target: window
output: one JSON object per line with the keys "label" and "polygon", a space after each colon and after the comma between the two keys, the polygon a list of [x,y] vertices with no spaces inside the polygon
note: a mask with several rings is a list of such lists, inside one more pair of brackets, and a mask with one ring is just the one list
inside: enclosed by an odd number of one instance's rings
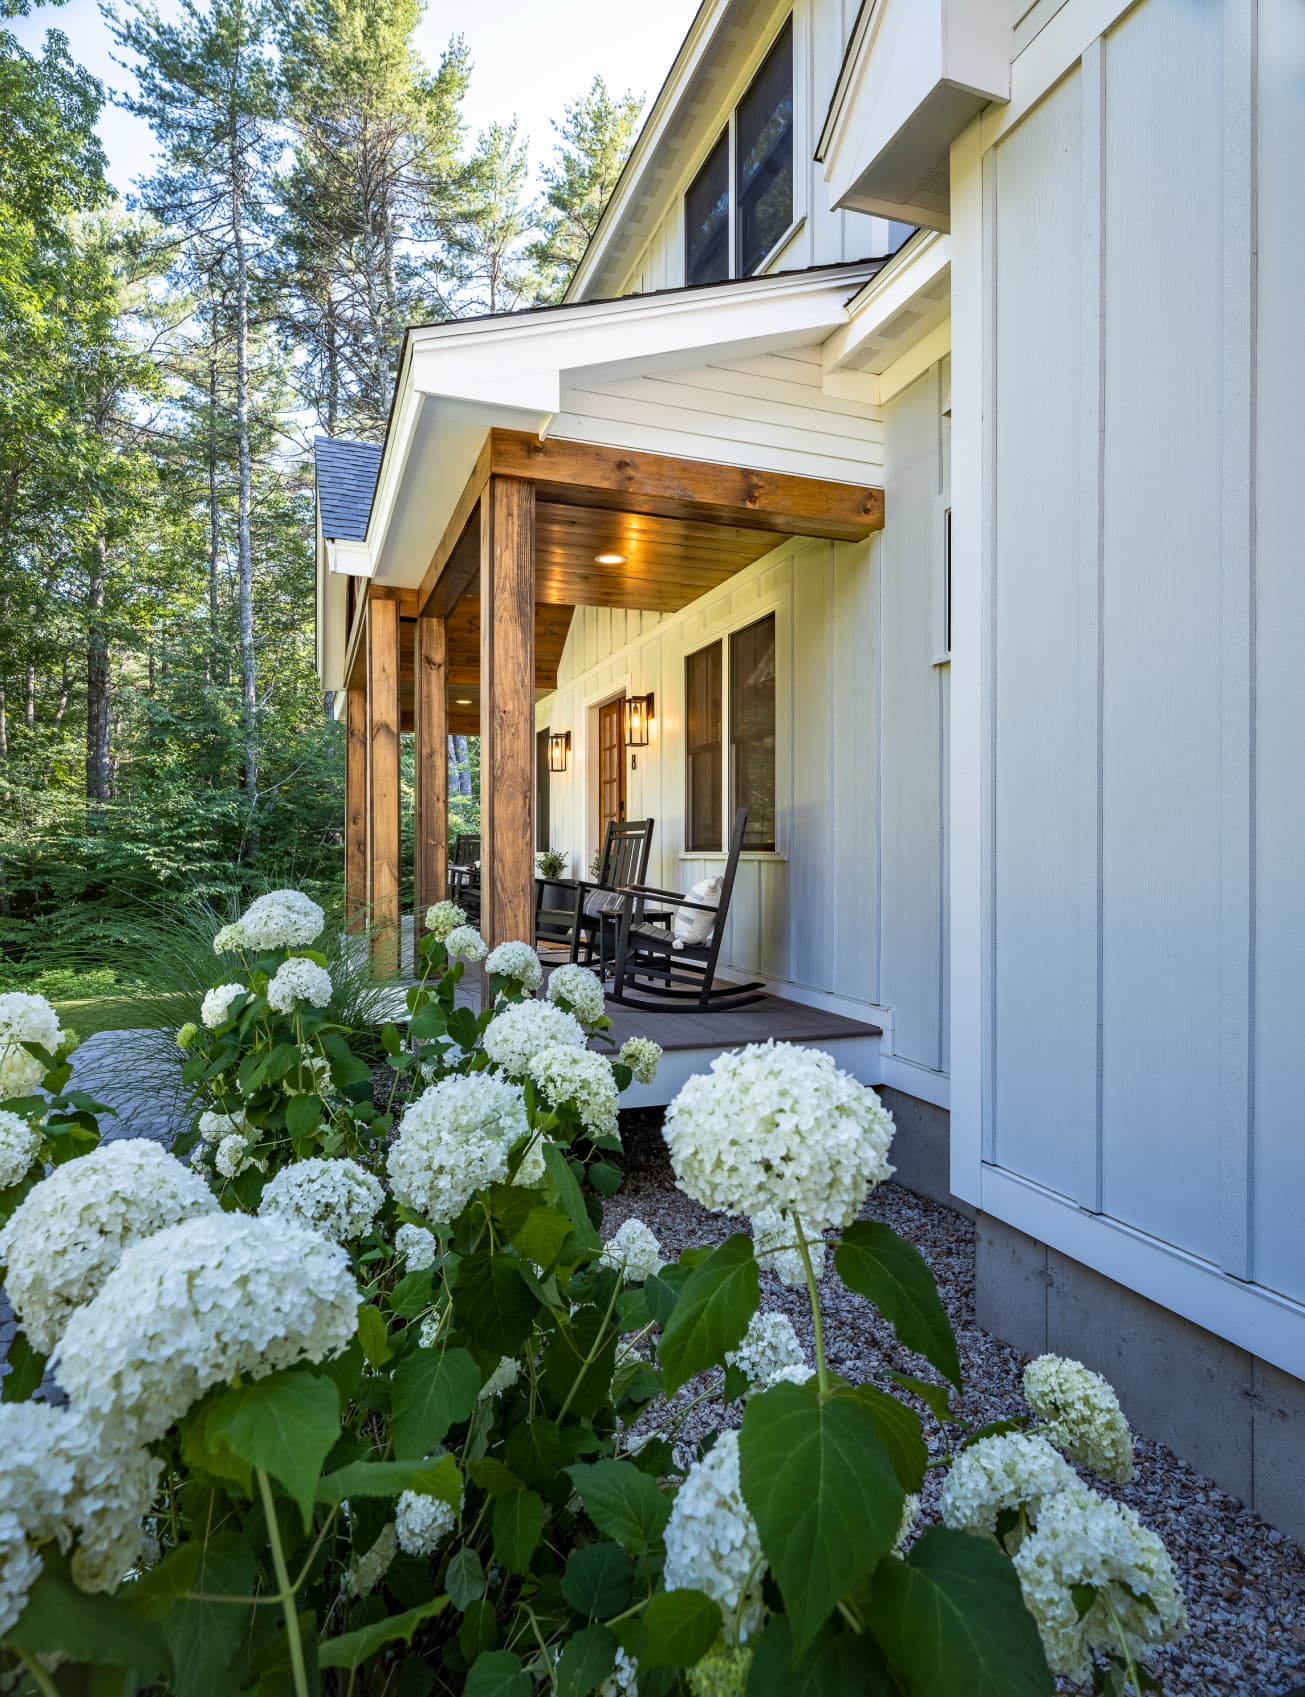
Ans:
{"label": "window", "polygon": [[952,645],[952,511],[949,506],[944,513],[944,574],[943,599],[944,653],[950,657]]}
{"label": "window", "polygon": [[794,212],[793,73],[792,18],[785,25],[685,194],[686,280],[688,284],[715,282],[755,273],[792,224]]}
{"label": "window", "polygon": [[551,830],[550,812],[551,792],[549,756],[550,727],[546,727],[536,732],[536,804],[535,808],[536,850],[542,851],[551,848],[550,836]]}
{"label": "window", "polygon": [[[739,806],[749,810],[743,847],[757,852],[776,849],[776,762],[775,618],[772,614],[686,657],[686,851],[691,852],[722,852],[725,846],[725,798],[728,785],[730,818]],[[725,768],[723,705],[729,699],[728,773]],[[728,649],[728,681],[723,677]]]}
{"label": "window", "polygon": [[722,843],[722,646],[719,641],[686,657],[686,724],[687,788],[686,848],[692,851],[720,851]]}

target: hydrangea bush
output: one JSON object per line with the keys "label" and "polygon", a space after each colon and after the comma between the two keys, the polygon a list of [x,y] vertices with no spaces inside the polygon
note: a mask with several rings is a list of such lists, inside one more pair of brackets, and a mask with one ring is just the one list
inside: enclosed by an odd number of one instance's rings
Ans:
{"label": "hydrangea bush", "polygon": [[[312,903],[280,891],[218,938],[244,972],[219,988],[186,1064],[201,1099],[189,1150],[145,1156],[129,1142],[33,1179],[0,1244],[21,1324],[47,1345],[60,1408],[6,1379],[0,1416],[0,1685],[28,1697],[56,1692],[379,1696],[462,1691],[470,1697],[780,1697],[871,1692],[921,1697],[1050,1697],[1057,1674],[1117,1693],[1148,1688],[1143,1659],[1183,1630],[1183,1602],[1162,1543],[1131,1514],[1094,1492],[1074,1464],[1120,1479],[1132,1468],[1132,1436],[1108,1386],[1076,1364],[1045,1357],[1027,1370],[1028,1419],[973,1432],[950,1401],[962,1388],[955,1341],[926,1263],[885,1225],[859,1218],[870,1190],[888,1175],[892,1122],[875,1097],[821,1056],[776,1045],[726,1057],[683,1090],[667,1117],[667,1141],[683,1188],[752,1228],[668,1262],[654,1232],[634,1218],[604,1235],[602,1199],[620,1186],[619,1092],[656,1071],[656,1045],[612,1049],[598,980],[549,992],[520,943],[489,951],[450,903],[431,910],[406,1031],[386,1030],[398,1130],[363,1099],[349,1043],[314,972]],[[921,1373],[854,1385],[830,1369],[823,1346],[820,1277],[828,1257],[835,1276],[884,1314]],[[762,1259],[804,1285],[813,1311],[814,1360],[785,1316],[761,1307]],[[688,1407],[716,1402],[721,1434],[694,1448],[681,1438]],[[943,1469],[942,1523],[920,1531],[919,1497],[930,1468]],[[491,991],[481,1012],[457,1002],[467,964],[483,964]],[[287,1091],[289,1049],[323,1067],[315,1090]]]}

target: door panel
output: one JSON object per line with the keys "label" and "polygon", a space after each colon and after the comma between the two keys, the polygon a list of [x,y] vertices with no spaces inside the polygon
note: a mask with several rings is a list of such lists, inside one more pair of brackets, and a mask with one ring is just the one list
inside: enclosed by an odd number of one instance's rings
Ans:
{"label": "door panel", "polygon": [[626,812],[626,774],[622,736],[622,712],[624,696],[600,706],[599,711],[599,759],[598,766],[600,847],[605,841],[608,822],[624,820]]}

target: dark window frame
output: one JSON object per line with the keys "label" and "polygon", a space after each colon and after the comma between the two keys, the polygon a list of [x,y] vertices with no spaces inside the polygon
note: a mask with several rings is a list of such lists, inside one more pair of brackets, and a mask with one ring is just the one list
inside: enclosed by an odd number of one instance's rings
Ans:
{"label": "dark window frame", "polygon": [[[778,732],[778,618],[773,607],[762,615],[730,630],[684,655],[685,709],[685,854],[723,854],[728,815],[741,805],[749,806],[750,820],[743,847],[750,855],[779,853]],[[743,665],[739,658],[742,644],[765,625],[770,625],[772,658],[769,723],[757,734],[747,727],[740,681]],[[741,791],[740,776],[752,767],[748,751],[769,745],[771,803],[769,820],[758,820],[752,798]],[[715,713],[715,735],[695,737],[695,718],[701,717],[694,705],[695,682],[691,672],[695,664],[714,668],[715,676],[707,681],[708,718]],[[710,817],[705,823],[698,817],[704,793],[711,796]],[[703,779],[698,763],[707,762],[707,776]],[[759,837],[758,826],[766,824],[771,828]]]}
{"label": "dark window frame", "polygon": [[[777,769],[777,620],[773,610],[729,633],[728,691],[729,781],[732,814],[740,805],[750,808],[743,846],[748,852],[773,853],[777,848],[778,818]],[[766,626],[770,629],[769,728],[755,728],[742,691],[754,682],[744,676],[745,668],[739,657],[745,644]],[[769,748],[769,820],[760,815],[754,795],[742,793],[742,778],[754,769],[750,751]]]}
{"label": "dark window frame", "polygon": [[[725,697],[723,669],[724,659],[723,641],[719,638],[685,655],[685,849],[691,853],[720,853],[724,845],[723,797],[724,791]],[[696,661],[706,669],[702,683],[696,682],[691,671]],[[709,798],[707,819],[699,819],[700,797]],[[696,734],[696,720],[705,719],[707,735]],[[694,695],[702,689],[704,711],[700,712]],[[699,761],[706,764],[706,779],[699,782]]]}
{"label": "dark window frame", "polygon": [[[738,278],[755,274],[794,223],[795,208],[795,89],[793,43],[793,21],[790,13],[733,111],[734,143],[734,168],[732,186],[734,201],[734,273]],[[765,89],[767,78],[780,54],[787,58],[787,114],[746,184],[743,180],[754,150],[743,126],[753,118],[753,99]],[[749,240],[751,222],[766,193],[787,175],[787,205],[784,215],[761,244]],[[773,124],[776,110],[773,105],[758,107],[758,114]],[[758,142],[764,137],[765,123],[757,133]]]}

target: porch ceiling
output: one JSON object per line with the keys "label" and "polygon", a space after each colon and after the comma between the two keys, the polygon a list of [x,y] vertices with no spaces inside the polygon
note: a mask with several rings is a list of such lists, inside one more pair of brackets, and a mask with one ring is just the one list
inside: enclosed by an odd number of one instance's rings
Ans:
{"label": "porch ceiling", "polygon": [[[477,583],[463,596],[447,622],[447,686],[449,729],[452,734],[478,735],[480,731],[480,602]],[[556,687],[559,663],[575,607],[537,604],[535,624],[535,697],[541,698]],[[400,622],[400,696],[403,731],[412,731],[415,694],[415,619],[404,615]]]}

